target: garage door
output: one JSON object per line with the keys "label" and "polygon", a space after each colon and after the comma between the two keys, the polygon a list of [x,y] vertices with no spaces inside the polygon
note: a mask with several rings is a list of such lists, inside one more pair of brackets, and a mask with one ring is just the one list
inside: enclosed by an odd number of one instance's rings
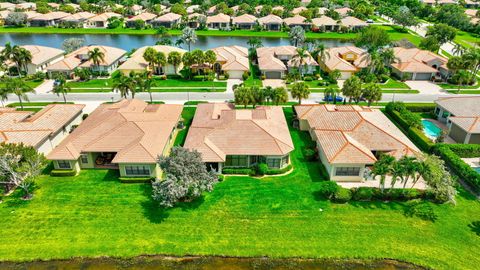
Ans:
{"label": "garage door", "polygon": [[273,71],[269,71],[271,72],[265,72],[265,78],[268,79],[281,79],[281,72]]}
{"label": "garage door", "polygon": [[415,80],[430,80],[432,76],[432,74],[430,73],[416,73]]}

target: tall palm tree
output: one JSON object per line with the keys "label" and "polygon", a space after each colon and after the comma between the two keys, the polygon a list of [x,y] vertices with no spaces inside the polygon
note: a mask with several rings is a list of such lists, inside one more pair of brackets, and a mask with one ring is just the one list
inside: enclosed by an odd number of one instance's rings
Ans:
{"label": "tall palm tree", "polygon": [[120,73],[120,75],[113,78],[112,89],[112,91],[120,92],[122,98],[127,98],[128,94],[135,90],[135,81],[132,77],[124,75],[123,73]]}
{"label": "tall palm tree", "polygon": [[101,49],[97,48],[92,49],[94,50],[88,51],[88,60],[92,62],[94,66],[96,66],[98,71],[98,69],[101,63],[105,61],[105,53],[99,50]]}
{"label": "tall palm tree", "polygon": [[330,56],[329,52],[326,47],[323,43],[316,43],[316,45],[313,51],[313,55],[315,59],[317,59],[318,62],[323,62],[323,63],[330,58]]}
{"label": "tall palm tree", "polygon": [[204,62],[209,64],[212,69],[213,69],[213,65],[216,63],[217,59],[216,53],[211,50],[207,50],[204,54]]}
{"label": "tall palm tree", "polygon": [[172,65],[173,65],[175,74],[177,74],[177,69],[178,65],[180,65],[182,61],[180,52],[175,51],[169,52],[167,62]]}
{"label": "tall palm tree", "polygon": [[8,101],[8,95],[9,93],[7,88],[5,87],[1,87],[0,90],[0,100],[3,108],[4,106],[5,108],[5,102]]}
{"label": "tall palm tree", "polygon": [[379,186],[381,190],[382,194],[383,192],[385,187],[385,183],[386,177],[391,171],[392,164],[394,163],[395,159],[395,158],[389,155],[382,155],[379,160],[376,161],[373,166],[372,169],[371,173],[372,173],[374,177],[380,176]]}
{"label": "tall palm tree", "polygon": [[154,64],[157,65],[157,70],[159,74],[164,73],[163,67],[166,65],[167,61],[167,60],[166,56],[164,52],[158,51],[160,52],[156,52],[154,59]]}
{"label": "tall palm tree", "polygon": [[460,93],[461,87],[462,86],[466,83],[468,83],[473,75],[467,70],[463,69],[459,70],[455,76],[456,76],[458,85],[457,94]]}
{"label": "tall palm tree", "polygon": [[289,37],[290,41],[293,46],[297,47],[302,44],[305,40],[305,31],[302,27],[298,26],[294,26],[290,31],[289,33]]}
{"label": "tall palm tree", "polygon": [[197,40],[197,36],[194,29],[193,29],[189,27],[185,27],[182,31],[182,33],[181,40],[188,45],[188,49],[189,53],[191,50],[191,46],[192,42],[194,44]]}
{"label": "tall palm tree", "polygon": [[18,97],[21,108],[23,111],[23,101],[29,101],[27,93],[35,93],[34,89],[27,85],[23,79],[19,78],[11,78],[6,81],[5,86],[5,91],[8,93],[14,94]]}
{"label": "tall palm tree", "polygon": [[192,57],[190,52],[185,52],[182,56],[182,61],[184,68],[186,68],[188,76],[188,78],[191,78],[192,73],[191,70],[191,65],[193,64]]}
{"label": "tall palm tree", "polygon": [[52,91],[54,93],[58,96],[61,94],[63,97],[64,103],[67,103],[66,96],[67,92],[70,92],[71,90],[70,86],[67,85],[65,76],[62,74],[61,74],[56,77],[56,83],[53,88]]}
{"label": "tall palm tree", "polygon": [[32,56],[31,52],[24,48],[22,48],[20,47],[17,52],[17,60],[18,58],[19,67],[23,72],[28,73],[28,64],[32,63]]}
{"label": "tall palm tree", "polygon": [[308,86],[303,82],[297,82],[293,84],[291,90],[291,94],[293,98],[298,99],[299,103],[300,105],[302,100],[302,99],[306,99],[308,98],[310,94],[310,90]]}
{"label": "tall palm tree", "polygon": [[197,66],[197,74],[199,74],[200,69],[204,63],[205,61],[205,56],[202,50],[196,49],[191,54],[192,62],[196,64]]}
{"label": "tall palm tree", "polygon": [[294,65],[298,67],[300,72],[300,74],[303,78],[304,72],[304,67],[306,66],[308,57],[310,56],[307,50],[303,48],[297,48],[296,53],[292,58],[292,63],[293,61]]}

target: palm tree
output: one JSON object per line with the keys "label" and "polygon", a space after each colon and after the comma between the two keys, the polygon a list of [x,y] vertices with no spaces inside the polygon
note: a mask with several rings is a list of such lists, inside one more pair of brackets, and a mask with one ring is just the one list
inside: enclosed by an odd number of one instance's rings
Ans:
{"label": "palm tree", "polygon": [[100,51],[101,50],[97,47],[90,51],[88,51],[88,60],[92,62],[95,67],[97,67],[97,71],[99,69],[100,63],[104,62],[105,60],[105,56],[104,52]]}
{"label": "palm tree", "polygon": [[383,192],[385,187],[385,183],[386,177],[391,171],[392,164],[394,163],[395,159],[395,158],[389,155],[382,155],[379,160],[376,161],[373,166],[372,169],[371,173],[373,174],[374,178],[378,176],[380,176],[379,186],[383,194]]}
{"label": "palm tree", "polygon": [[203,65],[205,61],[205,57],[203,51],[196,49],[191,54],[191,56],[192,62],[196,64],[197,66],[197,74],[199,74],[199,71],[202,66]]}
{"label": "palm tree", "polygon": [[197,36],[194,29],[193,29],[189,27],[185,27],[182,31],[182,33],[181,40],[188,45],[188,50],[190,53],[191,49],[191,44],[196,42],[197,40]]}
{"label": "palm tree", "polygon": [[190,52],[185,52],[182,56],[182,61],[184,68],[186,68],[188,72],[188,78],[191,78],[192,73],[191,70],[191,65],[193,64],[192,57]]}
{"label": "palm tree", "polygon": [[336,81],[341,77],[341,73],[340,70],[336,69],[334,69],[334,70],[330,72],[329,76],[330,76],[332,80]]}
{"label": "palm tree", "polygon": [[464,83],[468,83],[469,82],[472,75],[468,70],[463,69],[456,72],[458,73],[454,76],[456,76],[458,85],[457,94],[460,93],[461,85],[462,87]]}
{"label": "palm tree", "polygon": [[281,103],[286,103],[288,100],[288,93],[285,87],[278,87],[273,90],[272,100],[273,104],[278,105]]}
{"label": "palm tree", "polygon": [[323,43],[317,43],[315,48],[313,51],[313,55],[315,59],[317,59],[318,62],[322,62],[324,63],[328,58],[329,60],[330,56],[329,52]]}
{"label": "palm tree", "polygon": [[[122,98],[127,98],[128,95],[131,91],[132,93],[135,91],[135,81],[131,76],[127,76],[122,73],[120,73],[120,75],[113,78],[112,89],[112,91],[120,92]],[[133,93],[132,98],[133,98],[134,94]]]}
{"label": "palm tree", "polygon": [[369,108],[371,105],[371,103],[381,100],[382,96],[381,87],[375,83],[368,83],[370,84],[366,84],[361,95],[367,100]]}
{"label": "palm tree", "polygon": [[302,100],[302,99],[306,99],[308,98],[310,94],[310,90],[308,86],[303,82],[297,82],[293,84],[292,87],[290,91],[293,98],[298,99],[299,103],[300,105]]}
{"label": "palm tree", "polygon": [[289,33],[289,37],[290,41],[293,46],[297,47],[302,44],[305,40],[305,31],[302,27],[298,26],[294,26],[290,31]]}
{"label": "palm tree", "polygon": [[7,88],[5,87],[1,87],[0,90],[0,100],[2,104],[2,107],[5,107],[5,102],[8,101],[8,95],[9,93]]}
{"label": "palm tree", "polygon": [[297,48],[296,53],[292,58],[292,63],[299,68],[300,74],[303,78],[304,72],[304,66],[307,64],[306,61],[308,59],[309,55],[308,51],[306,49],[302,48]]}
{"label": "palm tree", "polygon": [[212,69],[213,69],[213,65],[217,62],[217,57],[215,53],[211,50],[207,50],[204,55],[204,62],[209,64]]}
{"label": "palm tree", "polygon": [[256,54],[256,49],[262,47],[263,45],[263,43],[260,38],[256,37],[252,37],[247,41],[247,45],[249,45],[249,53],[250,57],[254,57]]}
{"label": "palm tree", "polygon": [[454,55],[461,55],[465,53],[465,47],[464,47],[461,45],[457,43],[456,42],[452,51]]}
{"label": "palm tree", "polygon": [[392,48],[386,48],[388,49],[381,50],[379,54],[380,59],[383,61],[384,65],[388,65],[387,66],[393,63],[398,60],[399,60],[399,58],[395,56],[395,54]]}
{"label": "palm tree", "polygon": [[417,169],[416,163],[418,162],[416,158],[415,157],[403,156],[397,163],[399,164],[401,168],[400,172],[401,172],[399,176],[400,176],[401,181],[403,184],[403,188],[405,188],[411,176],[413,178],[416,172],[416,167]]}
{"label": "palm tree", "polygon": [[154,64],[155,64],[159,67],[157,68],[158,74],[165,73],[164,69],[163,71],[163,65],[164,67],[167,62],[167,59],[165,53],[160,51],[157,51],[154,58]]}
{"label": "palm tree", "polygon": [[180,53],[176,51],[169,52],[167,62],[172,65],[173,65],[175,74],[177,74],[177,66],[181,64],[181,55]]}
{"label": "palm tree", "polygon": [[30,93],[35,93],[34,89],[29,86],[20,78],[11,78],[6,81],[5,87],[5,91],[8,93],[14,94],[18,97],[21,108],[23,111],[23,100],[28,101],[29,101],[27,94]]}
{"label": "palm tree", "polygon": [[242,86],[237,88],[236,88],[234,92],[235,103],[240,105],[244,105],[244,109],[245,107],[246,109],[247,105],[253,104],[255,100],[254,94],[251,88],[249,87]]}
{"label": "palm tree", "polygon": [[147,62],[150,70],[153,74],[155,67],[155,57],[157,52],[154,48],[150,47],[146,48],[143,54],[143,57]]}
{"label": "palm tree", "polygon": [[[335,86],[331,85],[329,85],[325,90],[324,94],[325,96],[326,97],[332,97],[332,100],[335,105],[336,103],[336,98],[340,92],[340,89]],[[328,104],[329,102],[329,98],[327,98],[326,101]]]}
{"label": "palm tree", "polygon": [[9,60],[15,63],[16,66],[19,74],[21,73],[20,70],[20,66],[18,62],[16,62],[16,56],[18,52],[19,47],[16,45],[12,46],[10,42],[5,43],[5,47],[1,53],[3,57],[5,60]]}
{"label": "palm tree", "polygon": [[66,96],[67,92],[71,91],[71,88],[67,85],[65,76],[63,74],[59,74],[56,78],[56,82],[57,82],[54,86],[52,92],[58,95],[59,97],[60,93],[63,97],[64,103],[67,103]]}

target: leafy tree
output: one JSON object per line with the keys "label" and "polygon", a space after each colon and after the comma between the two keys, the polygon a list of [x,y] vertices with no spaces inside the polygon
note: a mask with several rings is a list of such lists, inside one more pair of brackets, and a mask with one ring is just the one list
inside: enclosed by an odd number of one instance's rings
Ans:
{"label": "leafy tree", "polygon": [[175,75],[177,73],[177,69],[178,65],[180,65],[182,61],[181,59],[181,55],[180,53],[176,51],[169,52],[167,62],[172,65],[173,65],[175,71]]}
{"label": "leafy tree", "polygon": [[417,26],[418,25],[418,21],[415,16],[410,10],[409,8],[405,6],[401,6],[398,10],[392,17],[393,21],[397,24],[402,26],[405,30],[405,27],[413,26]]}
{"label": "leafy tree", "polygon": [[[167,58],[164,52],[160,51],[159,51],[155,53],[154,58],[154,62],[153,62],[156,67],[157,65],[157,70],[159,74],[161,74],[160,70],[161,72],[163,70],[163,66],[165,66],[167,62]],[[163,73],[165,72],[164,70]]]}
{"label": "leafy tree", "polygon": [[370,26],[363,29],[358,35],[356,41],[357,46],[363,47],[367,48],[368,52],[376,51],[380,48],[390,44],[390,39],[388,34],[386,30],[374,26]]}
{"label": "leafy tree", "polygon": [[72,52],[84,46],[85,40],[86,39],[80,38],[68,38],[67,40],[66,38],[62,44],[62,48],[67,54]]}
{"label": "leafy tree", "polygon": [[424,165],[424,169],[422,173],[422,177],[428,186],[436,201],[441,202],[456,203],[455,198],[457,192],[454,186],[454,181],[444,165],[444,161],[438,157],[434,155],[429,155],[425,154],[422,158],[422,161]]}
{"label": "leafy tree", "polygon": [[235,103],[241,105],[243,105],[246,109],[247,105],[252,105],[255,101],[255,96],[252,90],[252,88],[243,86],[236,88],[234,92]]}
{"label": "leafy tree", "polygon": [[201,154],[195,150],[191,151],[181,147],[174,147],[168,157],[159,156],[158,163],[164,174],[164,179],[155,181],[152,185],[153,191],[152,197],[163,207],[172,207],[179,202],[189,202],[201,196],[204,191],[211,192],[214,186],[218,181],[217,175],[212,171],[208,171],[204,162],[202,161]]}
{"label": "leafy tree", "polygon": [[188,76],[190,79],[192,74],[191,67],[192,63],[193,65],[193,61],[192,56],[190,52],[185,52],[182,56],[182,62],[184,67],[187,71]]}
{"label": "leafy tree", "polygon": [[211,50],[207,50],[204,54],[204,59],[205,63],[208,63],[212,68],[213,70],[213,66],[216,62],[217,61],[217,57],[215,53]]}
{"label": "leafy tree", "polygon": [[60,74],[56,76],[56,83],[53,87],[52,92],[58,96],[61,94],[65,103],[67,103],[66,96],[67,93],[71,91],[71,90],[70,86],[67,85],[65,76],[62,74]]}
{"label": "leafy tree", "polygon": [[90,78],[91,74],[90,70],[86,68],[75,68],[74,71],[74,76],[79,78],[81,80],[79,81],[84,81]]}
{"label": "leafy tree", "polygon": [[176,3],[172,5],[170,9],[171,12],[174,13],[184,16],[188,15],[187,14],[186,8],[180,3]]}
{"label": "leafy tree", "polygon": [[290,42],[293,46],[297,47],[302,44],[304,43],[306,37],[305,36],[305,31],[302,27],[298,26],[295,26],[290,30],[289,35]]}
{"label": "leafy tree", "polygon": [[205,56],[203,51],[199,49],[195,49],[195,50],[191,52],[191,54],[192,62],[197,65],[197,71],[199,74],[200,69],[205,61]]}
{"label": "leafy tree", "polygon": [[298,99],[299,103],[300,105],[302,100],[302,99],[306,99],[308,98],[310,94],[310,90],[308,85],[303,82],[297,82],[292,84],[292,87],[290,91],[293,98]]}
{"label": "leafy tree", "polygon": [[466,83],[468,83],[471,79],[472,75],[469,71],[465,70],[461,69],[463,70],[460,70],[455,74],[453,79],[457,82],[458,85],[457,94],[460,93],[461,86],[462,86]]}
{"label": "leafy tree", "polygon": [[435,37],[438,42],[439,42],[440,46],[446,43],[451,41],[455,38],[457,30],[455,28],[445,24],[441,23],[439,24],[434,25],[436,26],[429,26],[427,30],[426,37],[431,36]]}
{"label": "leafy tree", "polygon": [[285,87],[278,87],[274,89],[273,88],[273,93],[271,97],[272,102],[274,105],[278,105],[281,103],[286,103],[288,100],[288,93]]}
{"label": "leafy tree", "polygon": [[342,94],[347,97],[348,97],[350,103],[352,102],[352,98],[357,104],[359,102],[362,95],[362,81],[357,76],[353,75],[345,81],[342,88]]}
{"label": "leafy tree", "polygon": [[6,192],[18,187],[22,189],[24,193],[23,199],[29,199],[32,197],[31,190],[35,179],[47,165],[47,162],[44,156],[36,151],[33,147],[20,144],[8,144],[2,143],[0,146],[0,182],[4,184]]}
{"label": "leafy tree", "polygon": [[336,69],[332,70],[334,71],[331,71],[329,75],[332,80],[336,83],[339,78],[341,77],[341,73],[340,70]]}
{"label": "leafy tree", "polygon": [[437,53],[440,48],[440,44],[436,37],[434,36],[427,36],[427,37],[422,39],[419,45],[420,48],[426,50],[436,53]]}
{"label": "leafy tree", "polygon": [[111,29],[115,29],[120,27],[123,26],[123,18],[121,17],[111,17],[107,19],[107,23],[108,21],[107,28]]}
{"label": "leafy tree", "polygon": [[188,45],[188,50],[190,53],[191,49],[191,44],[194,44],[197,40],[197,36],[194,29],[187,27],[185,27],[182,31],[182,33],[181,40]]}
{"label": "leafy tree", "polygon": [[8,25],[13,26],[17,26],[17,27],[26,25],[27,21],[27,16],[25,13],[21,12],[12,12],[8,14],[6,19],[5,20],[5,24]]}
{"label": "leafy tree", "polygon": [[368,83],[370,84],[366,84],[363,90],[362,96],[367,100],[369,107],[371,104],[372,103],[381,100],[382,96],[382,94],[380,86],[374,83]]}
{"label": "leafy tree", "polygon": [[298,67],[300,74],[302,77],[304,74],[304,67],[306,66],[307,62],[306,63],[307,60],[310,56],[307,50],[303,48],[298,48],[296,49],[296,53],[292,58],[292,63],[296,66]]}

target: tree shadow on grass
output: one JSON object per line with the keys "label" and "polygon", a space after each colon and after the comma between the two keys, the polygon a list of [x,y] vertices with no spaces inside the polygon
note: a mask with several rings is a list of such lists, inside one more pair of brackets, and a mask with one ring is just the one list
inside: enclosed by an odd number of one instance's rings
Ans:
{"label": "tree shadow on grass", "polygon": [[113,181],[118,182],[120,177],[119,170],[109,169],[103,178],[102,181]]}
{"label": "tree shadow on grass", "polygon": [[145,217],[147,217],[152,223],[159,224],[166,220],[169,216],[168,209],[165,208],[160,206],[157,202],[150,198],[150,199],[141,203]]}
{"label": "tree shadow on grass", "polygon": [[478,236],[480,236],[480,221],[475,221],[468,225],[468,226],[471,230],[473,232]]}
{"label": "tree shadow on grass", "polygon": [[405,211],[405,206],[403,203],[395,202],[375,201],[350,201],[349,204],[355,207],[360,208],[374,210],[396,210]]}

